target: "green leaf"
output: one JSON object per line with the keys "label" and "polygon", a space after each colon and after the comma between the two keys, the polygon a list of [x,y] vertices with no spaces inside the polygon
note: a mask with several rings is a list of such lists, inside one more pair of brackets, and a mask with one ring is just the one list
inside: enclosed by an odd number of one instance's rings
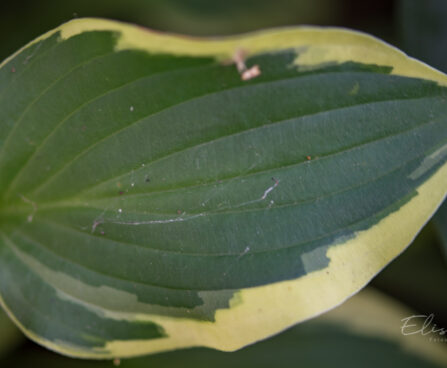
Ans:
{"label": "green leaf", "polygon": [[[365,290],[337,309],[325,315],[294,327],[275,337],[230,354],[203,348],[195,348],[153,355],[146,357],[122,360],[119,364],[120,368],[173,367],[217,367],[270,368],[275,366],[288,367],[297,367],[297,362],[304,367],[363,367],[367,368],[386,367],[398,368],[443,367],[447,361],[447,354],[442,343],[430,342],[430,337],[419,334],[401,335],[402,318],[406,318],[414,314],[391,299],[371,290]],[[31,366],[50,368],[54,367],[81,368],[111,368],[111,362],[84,361],[63,357],[41,349],[37,350],[35,346],[26,346],[0,361],[2,368],[25,367]]]}
{"label": "green leaf", "polygon": [[434,217],[434,221],[437,227],[437,228],[441,241],[443,253],[446,260],[447,262],[447,202],[445,202],[439,209],[436,213],[436,216]]}
{"label": "green leaf", "polygon": [[[54,350],[79,357],[123,357],[184,347],[203,346],[232,351],[337,306],[361,288],[408,245],[445,196],[447,185],[447,77],[372,37],[341,29],[294,28],[215,40],[192,39],[160,34],[133,26],[97,19],[74,20],[32,42],[3,63],[0,69],[0,292],[3,304],[28,336]],[[244,82],[231,59],[245,52],[247,69],[258,65],[261,74]]]}

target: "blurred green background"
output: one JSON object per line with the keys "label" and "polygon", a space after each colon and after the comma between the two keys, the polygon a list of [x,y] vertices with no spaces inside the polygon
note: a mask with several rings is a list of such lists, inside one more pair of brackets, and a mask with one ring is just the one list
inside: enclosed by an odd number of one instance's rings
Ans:
{"label": "blurred green background", "polygon": [[[213,0],[75,0],[4,1],[0,2],[0,61],[42,33],[76,17],[104,17],[134,23],[158,30],[192,35],[209,36],[236,34],[265,28],[307,24],[313,25],[346,27],[368,32],[402,49],[409,54],[447,73],[447,0],[441,0],[274,0],[233,0],[219,1]],[[382,291],[421,314],[435,313],[437,325],[447,327],[447,264],[442,252],[442,229],[447,230],[447,215],[427,225],[411,247],[373,280],[372,287]],[[41,366],[85,366],[71,363],[66,359],[53,357],[31,342],[25,342],[10,324],[3,324],[0,318],[0,347],[7,347],[0,350],[0,367],[20,367],[35,366],[40,357],[48,362]],[[302,341],[310,338],[304,323],[300,333]],[[250,353],[241,356],[246,366],[250,366]],[[181,355],[180,360],[188,359]]]}

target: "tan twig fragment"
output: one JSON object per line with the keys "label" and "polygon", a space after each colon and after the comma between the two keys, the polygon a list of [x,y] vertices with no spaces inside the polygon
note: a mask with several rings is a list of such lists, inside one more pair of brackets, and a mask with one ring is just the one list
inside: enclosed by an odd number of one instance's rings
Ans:
{"label": "tan twig fragment", "polygon": [[245,60],[247,53],[246,51],[240,48],[237,48],[233,56],[232,61],[235,64],[238,71],[241,76],[242,81],[247,81],[251,79],[255,78],[262,74],[259,65],[255,65],[248,69],[245,63]]}
{"label": "tan twig fragment", "polygon": [[254,65],[249,69],[245,70],[241,75],[241,79],[245,81],[255,78],[261,74],[261,73],[260,69],[258,65]]}

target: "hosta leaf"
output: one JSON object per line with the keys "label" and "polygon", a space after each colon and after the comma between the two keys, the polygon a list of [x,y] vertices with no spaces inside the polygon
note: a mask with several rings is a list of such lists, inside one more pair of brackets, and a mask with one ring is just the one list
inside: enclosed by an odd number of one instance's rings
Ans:
{"label": "hosta leaf", "polygon": [[[194,348],[152,355],[146,357],[121,360],[118,365],[122,368],[140,368],[155,367],[159,368],[182,367],[222,367],[249,368],[296,367],[298,362],[303,367],[368,367],[413,368],[444,367],[447,360],[447,352],[441,343],[434,343],[435,335],[412,334],[404,336],[401,332],[402,320],[415,314],[384,295],[367,289],[354,297],[340,307],[320,317],[296,326],[277,336],[233,353],[226,353],[204,348]],[[89,361],[66,358],[33,346],[25,346],[0,362],[3,368],[26,367],[30,366],[50,368],[54,367],[81,368],[110,368],[113,364],[109,361]],[[423,319],[414,319],[418,327],[423,323]]]}
{"label": "hosta leaf", "polygon": [[[0,72],[0,275],[3,304],[26,334],[44,345],[66,354],[87,357],[128,356],[188,346],[206,346],[224,350],[234,350],[330,309],[361,289],[373,276],[404,249],[442,201],[447,187],[447,77],[373,38],[341,29],[295,28],[215,40],[200,40],[160,34],[136,27],[103,20],[83,19],[72,21],[32,42],[3,63]],[[244,82],[231,58],[245,53],[248,70],[257,64],[262,74]]]}

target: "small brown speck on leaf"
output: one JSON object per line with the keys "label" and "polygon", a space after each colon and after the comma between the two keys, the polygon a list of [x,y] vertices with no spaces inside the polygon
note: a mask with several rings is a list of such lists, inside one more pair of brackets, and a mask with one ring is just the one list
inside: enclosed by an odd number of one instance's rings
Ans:
{"label": "small brown speck on leaf", "polygon": [[305,157],[307,158],[306,159],[309,161],[313,158],[309,155]]}
{"label": "small brown speck on leaf", "polygon": [[12,73],[15,73],[16,71],[15,67],[12,67],[11,70]]}
{"label": "small brown speck on leaf", "polygon": [[117,358],[116,357],[113,361],[113,365],[115,366],[119,366],[121,364],[121,360]]}
{"label": "small brown speck on leaf", "polygon": [[124,193],[124,191],[119,191],[119,195],[123,195]]}
{"label": "small brown speck on leaf", "polygon": [[183,212],[181,210],[177,210],[177,214],[179,215]]}

